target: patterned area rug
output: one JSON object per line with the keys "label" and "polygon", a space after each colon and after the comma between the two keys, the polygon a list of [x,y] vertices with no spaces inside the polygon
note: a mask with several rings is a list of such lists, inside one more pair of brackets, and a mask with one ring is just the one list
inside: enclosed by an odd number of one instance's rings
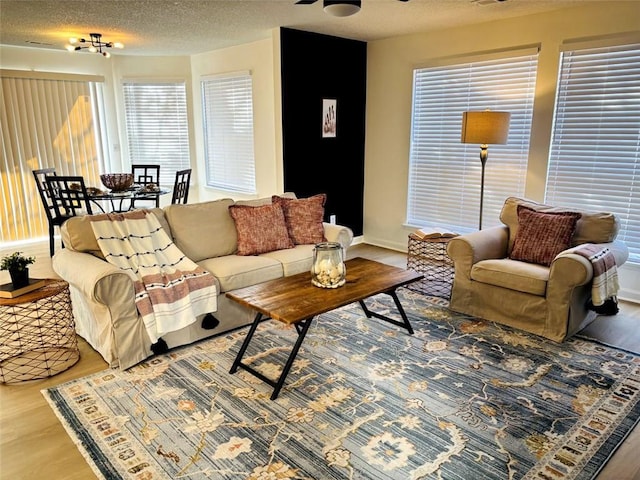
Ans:
{"label": "patterned area rug", "polygon": [[[419,294],[401,288],[399,295],[415,330],[415,336],[378,319],[366,319],[357,303],[319,317],[313,323],[278,399],[270,401],[271,388],[242,370],[230,376],[228,372],[246,332],[246,328],[156,357],[125,372],[109,370],[42,391],[98,476],[107,479],[317,479],[593,479],[640,417],[640,356],[576,338],[561,345],[505,327],[452,313],[445,306]],[[297,335],[295,329],[271,320],[260,325],[245,358],[266,375],[275,379]],[[366,304],[384,313],[394,314],[393,300],[380,294]]]}

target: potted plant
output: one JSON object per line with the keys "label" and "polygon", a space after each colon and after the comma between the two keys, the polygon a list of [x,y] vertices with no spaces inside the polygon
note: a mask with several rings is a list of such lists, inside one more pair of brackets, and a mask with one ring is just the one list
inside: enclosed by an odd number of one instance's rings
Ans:
{"label": "potted plant", "polygon": [[29,285],[29,272],[28,265],[35,263],[35,257],[28,257],[21,254],[21,252],[15,252],[11,254],[3,257],[0,263],[0,270],[8,270],[10,275],[13,286],[16,289]]}

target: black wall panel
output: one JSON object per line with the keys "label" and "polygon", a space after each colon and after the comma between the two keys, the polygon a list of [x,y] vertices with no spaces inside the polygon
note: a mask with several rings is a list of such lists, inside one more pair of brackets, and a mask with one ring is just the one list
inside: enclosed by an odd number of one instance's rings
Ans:
{"label": "black wall panel", "polygon": [[[327,193],[326,221],[332,213],[336,215],[337,223],[351,227],[355,235],[362,235],[363,227],[364,163],[366,92],[366,42],[357,41],[285,28],[281,28],[281,39],[284,179],[284,191],[294,191],[298,197],[305,197],[319,193]],[[336,99],[336,138],[322,138],[322,119],[323,99]]]}

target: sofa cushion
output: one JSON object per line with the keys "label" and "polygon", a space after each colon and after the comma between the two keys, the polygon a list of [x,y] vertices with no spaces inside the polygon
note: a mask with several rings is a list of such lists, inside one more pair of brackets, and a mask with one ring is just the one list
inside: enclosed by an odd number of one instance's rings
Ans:
{"label": "sofa cushion", "polygon": [[197,263],[217,278],[220,288],[220,293],[222,293],[283,277],[283,271],[282,264],[278,261],[269,257],[257,256],[249,256],[227,255],[227,256],[212,258],[203,260]]}
{"label": "sofa cushion", "polygon": [[313,262],[313,253],[314,245],[308,244],[304,245],[296,245],[294,248],[274,251],[262,254],[261,257],[265,257],[276,260],[283,265],[282,266],[284,276],[288,276],[298,274],[304,272],[310,272]]}
{"label": "sofa cushion", "polygon": [[237,255],[255,255],[276,250],[291,248],[294,246],[289,236],[282,207],[278,204],[271,204],[259,206],[233,205],[229,207],[229,211],[235,223],[237,235]]}
{"label": "sofa cushion", "polygon": [[[83,253],[88,253],[104,260],[105,258],[98,244],[91,226],[90,216],[84,215],[71,218],[64,223],[62,230],[63,242],[66,248]],[[154,208],[150,211],[158,218],[160,224],[170,237],[171,235],[171,229],[165,217],[163,209],[158,208]]]}
{"label": "sofa cushion", "polygon": [[517,209],[518,213],[518,227],[512,251],[509,256],[512,259],[548,266],[558,254],[570,247],[572,237],[581,214],[576,212],[551,212],[545,213],[536,211],[523,205],[519,205]]}
{"label": "sofa cushion", "polygon": [[176,204],[165,207],[165,215],[171,227],[174,243],[187,257],[196,262],[203,259],[227,255],[235,253],[237,245],[237,241],[235,224],[228,211],[229,207],[235,202],[231,199],[221,199],[219,200],[188,204]]}
{"label": "sofa cushion", "polygon": [[546,293],[547,282],[549,278],[550,269],[544,266],[507,259],[492,259],[478,262],[472,267],[470,276],[473,281],[492,285],[513,290],[520,292],[524,292],[543,297]]}
{"label": "sofa cushion", "polygon": [[285,198],[274,195],[272,201],[282,206],[289,235],[294,244],[298,245],[307,244],[314,244],[326,241],[323,224],[324,216],[324,207],[326,200],[326,194],[319,194],[311,197],[300,199],[295,199]]}
{"label": "sofa cushion", "polygon": [[571,246],[575,246],[585,243],[607,243],[611,242],[616,238],[619,228],[619,221],[613,213],[583,211],[578,209],[562,207],[555,207],[535,202],[531,200],[514,197],[510,197],[505,200],[500,216],[500,220],[509,228],[509,251],[511,251],[518,228],[518,222],[517,205],[524,205],[536,211],[545,212],[579,212],[583,215],[577,223]]}

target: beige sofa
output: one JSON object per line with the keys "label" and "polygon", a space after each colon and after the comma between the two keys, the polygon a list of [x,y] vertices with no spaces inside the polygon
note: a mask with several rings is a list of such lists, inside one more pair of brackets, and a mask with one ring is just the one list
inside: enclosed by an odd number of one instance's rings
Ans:
{"label": "beige sofa", "polygon": [[[252,201],[236,201],[229,199],[182,205],[171,205],[161,209],[152,209],[177,246],[192,260],[214,275],[218,294],[217,311],[213,313],[219,324],[212,330],[203,329],[200,320],[180,330],[162,336],[170,349],[249,324],[255,316],[254,312],[226,298],[225,292],[266,281],[307,271],[311,268],[314,245],[297,245],[293,248],[249,256],[236,256],[237,238],[235,224],[228,210],[232,204],[259,205],[271,203],[271,197]],[[135,306],[133,281],[127,274],[104,260],[87,217],[76,217],[66,221],[61,230],[64,247],[53,256],[53,268],[58,275],[69,283],[76,330],[105,360],[112,367],[129,368],[152,355],[151,342]],[[341,243],[345,249],[352,243],[353,232],[348,227],[323,223],[326,240]],[[296,198],[294,194],[286,193],[285,197]]]}
{"label": "beige sofa", "polygon": [[510,197],[505,201],[500,218],[504,225],[456,237],[449,242],[447,251],[454,264],[455,271],[450,306],[452,310],[504,324],[560,342],[579,331],[596,318],[596,313],[588,309],[591,293],[593,269],[589,259],[572,252],[576,246],[586,243],[593,243],[608,247],[614,254],[618,267],[628,259],[628,248],[622,243],[615,240],[619,226],[616,217],[609,213],[583,212],[577,223],[570,248],[557,256],[549,267],[508,258],[513,247],[518,228],[517,205],[524,205],[538,212],[563,212],[576,210],[545,205],[525,199]]}

